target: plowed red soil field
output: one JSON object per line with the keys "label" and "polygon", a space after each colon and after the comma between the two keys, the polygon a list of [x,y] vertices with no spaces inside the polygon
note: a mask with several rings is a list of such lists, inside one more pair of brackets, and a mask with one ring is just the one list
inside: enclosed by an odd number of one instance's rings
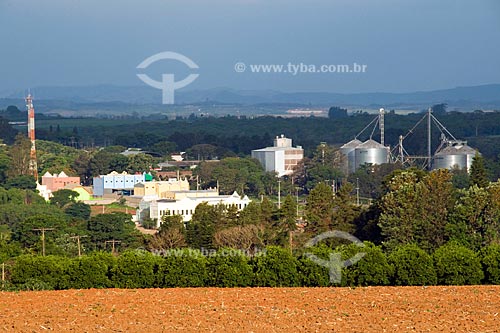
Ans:
{"label": "plowed red soil field", "polygon": [[79,290],[40,292],[0,292],[0,332],[42,332],[50,330],[58,332],[270,332],[500,332],[500,286],[474,286],[469,287],[373,287],[352,289],[348,288],[263,288],[229,289],[205,288],[194,289],[98,290]]}

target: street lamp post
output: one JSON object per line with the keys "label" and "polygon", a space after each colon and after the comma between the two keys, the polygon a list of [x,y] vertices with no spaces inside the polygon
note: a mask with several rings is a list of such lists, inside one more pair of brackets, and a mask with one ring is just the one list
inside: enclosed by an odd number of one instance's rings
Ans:
{"label": "street lamp post", "polygon": [[356,201],[358,206],[360,205],[359,190],[359,178],[356,178]]}

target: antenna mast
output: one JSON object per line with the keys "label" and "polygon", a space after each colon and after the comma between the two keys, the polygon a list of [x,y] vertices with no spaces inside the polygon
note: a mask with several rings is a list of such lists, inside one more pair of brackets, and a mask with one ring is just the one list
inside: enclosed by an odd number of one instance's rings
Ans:
{"label": "antenna mast", "polygon": [[385,146],[385,130],[384,119],[384,115],[385,111],[384,108],[380,108],[379,121],[380,137],[380,141],[381,145]]}
{"label": "antenna mast", "polygon": [[428,166],[427,166],[429,170],[432,168],[432,147],[431,132],[432,114],[432,110],[431,106],[428,110],[428,122],[427,126],[428,134],[428,149],[427,153],[428,157]]}
{"label": "antenna mast", "polygon": [[36,154],[35,135],[35,113],[33,105],[33,99],[30,93],[26,98],[26,104],[28,112],[28,136],[31,142],[29,169],[31,173],[34,177],[37,183],[38,181],[38,177],[37,158]]}

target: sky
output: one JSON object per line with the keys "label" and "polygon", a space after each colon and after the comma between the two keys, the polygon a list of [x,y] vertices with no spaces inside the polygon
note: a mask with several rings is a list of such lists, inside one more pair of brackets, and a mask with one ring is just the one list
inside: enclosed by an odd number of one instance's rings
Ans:
{"label": "sky", "polygon": [[[163,73],[173,73],[177,82],[192,73],[200,74],[198,78],[184,89],[230,88],[240,90],[272,90],[290,92],[411,92],[495,83],[500,83],[500,0],[490,0],[232,0],[0,0],[0,93],[43,86],[80,86],[104,84],[127,86],[145,85],[136,76],[142,72],[159,81]],[[251,64],[289,64],[312,65],[364,64],[367,69],[362,73],[251,73]],[[155,54],[168,51],[180,53],[195,62],[200,67],[194,70],[175,60],[161,60],[143,70],[136,67],[145,59]],[[237,62],[246,64],[246,71],[240,74],[234,69]]]}

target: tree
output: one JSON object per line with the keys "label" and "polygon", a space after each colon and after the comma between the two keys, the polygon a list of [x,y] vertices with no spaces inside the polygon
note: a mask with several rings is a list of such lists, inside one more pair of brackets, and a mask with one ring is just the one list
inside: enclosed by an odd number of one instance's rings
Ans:
{"label": "tree", "polygon": [[250,224],[249,225],[239,226],[221,230],[215,233],[213,242],[216,247],[221,248],[230,248],[242,250],[248,253],[264,245],[263,239],[264,231],[264,227]]}
{"label": "tree", "polygon": [[485,276],[484,283],[499,285],[500,283],[500,244],[493,244],[481,249],[480,253],[481,261]]}
{"label": "tree", "polygon": [[184,247],[187,245],[186,240],[186,232],[182,218],[182,216],[176,215],[172,216],[162,216],[162,222],[160,226],[159,232],[151,237],[148,242],[148,249],[155,251],[161,250],[165,250]]}
{"label": "tree", "polygon": [[212,248],[212,242],[215,231],[218,218],[217,213],[214,206],[211,206],[204,202],[197,206],[191,220],[187,226],[187,240],[190,247],[197,249],[203,248],[208,249]]}
{"label": "tree", "polygon": [[67,207],[63,211],[69,216],[75,219],[87,220],[90,218],[91,214],[91,209],[90,205],[86,204],[83,202],[76,202],[72,203],[69,203]]}
{"label": "tree", "polygon": [[286,249],[279,247],[271,246],[266,248],[265,254],[255,256],[252,261],[254,268],[255,275],[254,286],[263,287],[294,287],[299,285],[299,278],[297,270],[297,259]]}
{"label": "tree", "polygon": [[4,118],[5,117],[0,116],[0,140],[2,140],[8,143],[12,143],[15,139],[15,137],[18,132],[17,130],[12,127],[13,126],[9,124],[9,120]]}
{"label": "tree", "polygon": [[486,188],[481,188],[476,185],[460,192],[460,196],[453,210],[450,215],[448,224],[446,228],[449,238],[476,251],[480,250],[483,247],[500,241],[500,183],[496,182],[491,184]]}
{"label": "tree", "polygon": [[448,214],[453,210],[454,192],[450,173],[446,170],[441,169],[429,173],[421,178],[416,172],[409,170],[397,173],[387,182],[388,192],[381,198],[380,205],[381,212],[379,223],[384,240],[384,245],[390,248],[400,244],[415,243],[425,250],[431,250],[443,245],[446,240],[446,226]]}
{"label": "tree", "polygon": [[198,250],[186,249],[172,250],[166,252],[162,263],[159,268],[158,280],[159,287],[204,287],[208,278],[207,269],[207,258]]}
{"label": "tree", "polygon": [[331,119],[343,118],[347,118],[348,116],[347,109],[345,109],[335,106],[331,106],[328,112],[328,117]]}
{"label": "tree", "polygon": [[143,154],[136,154],[128,157],[128,159],[127,172],[131,173],[140,172],[147,172],[153,168],[155,163],[153,158],[151,155]]}
{"label": "tree", "polygon": [[353,173],[348,176],[348,181],[352,184],[359,184],[359,195],[366,198],[377,199],[381,197],[383,193],[383,186],[384,180],[388,175],[403,167],[398,163],[387,163],[379,165],[370,165],[368,164],[362,165]]}
{"label": "tree", "polygon": [[214,187],[218,182],[220,192],[224,194],[230,194],[237,190],[240,194],[247,193],[252,193],[256,195],[263,191],[263,184],[262,180],[265,174],[263,168],[257,160],[249,158],[228,157],[223,159],[217,163],[210,163],[206,162],[202,163],[196,168],[194,173],[200,177],[203,186],[210,186]]}
{"label": "tree", "polygon": [[356,263],[349,267],[345,267],[342,271],[342,285],[347,286],[365,286],[388,285],[390,284],[390,278],[393,273],[393,268],[388,262],[386,256],[380,247],[376,246],[372,243],[368,242],[364,242],[365,247],[360,247],[355,244],[351,243],[347,245],[340,245],[337,249],[341,254],[342,260],[348,260],[353,257],[358,253],[364,253],[364,256]]}
{"label": "tree", "polygon": [[268,197],[263,197],[263,198],[260,204],[260,216],[261,220],[260,223],[262,223],[267,227],[271,226],[273,223],[276,217],[277,212],[277,208],[275,204],[268,199]]}
{"label": "tree", "polygon": [[133,251],[127,251],[123,253],[118,257],[116,266],[111,270],[113,283],[116,288],[152,288],[158,286],[158,278],[156,274],[159,270],[159,267],[164,263],[160,256],[156,256],[146,251],[135,250]]}
{"label": "tree", "polygon": [[432,112],[437,115],[439,115],[446,114],[447,104],[445,103],[439,103],[441,104],[436,104],[432,106]]}
{"label": "tree", "polygon": [[437,276],[434,267],[432,257],[423,250],[414,244],[407,244],[396,248],[388,257],[388,261],[394,268],[394,272],[392,280],[394,285],[399,286],[430,285],[435,285],[437,282]]}
{"label": "tree", "polygon": [[219,287],[246,287],[251,285],[253,276],[252,266],[249,263],[249,258],[242,252],[231,249],[224,248],[217,251],[215,255],[208,258],[207,268],[208,274],[208,282],[210,286]]}
{"label": "tree", "polygon": [[0,184],[2,184],[5,182],[9,168],[10,163],[11,165],[10,157],[4,147],[2,147],[3,142],[0,138]]}
{"label": "tree", "polygon": [[35,178],[31,175],[17,175],[19,176],[15,176],[9,177],[5,185],[5,188],[8,189],[14,188],[35,191],[37,186],[37,184]]}
{"label": "tree", "polygon": [[34,230],[43,228],[54,229],[45,232],[45,243],[46,253],[51,254],[58,254],[62,252],[57,247],[54,240],[59,236],[65,233],[68,229],[67,219],[44,213],[32,216],[25,219],[15,227],[13,237],[17,241],[24,247],[29,248],[33,248],[41,252],[43,244],[42,237],[42,230]]}
{"label": "tree", "polygon": [[66,288],[79,289],[102,288],[109,288],[113,286],[112,282],[110,280],[111,271],[114,271],[114,267],[116,266],[116,257],[109,253],[98,252],[72,259],[66,269],[65,275],[67,275]]}
{"label": "tree", "polygon": [[278,213],[278,217],[274,223],[273,223],[271,232],[269,232],[273,234],[273,244],[281,246],[288,246],[289,242],[290,232],[296,230],[297,212],[297,204],[295,198],[288,194],[285,198],[281,208]]}
{"label": "tree", "polygon": [[180,230],[175,228],[170,228],[172,229],[163,230],[156,234],[151,237],[148,241],[147,248],[152,251],[156,252],[166,250],[185,247],[187,245],[186,240],[185,233]]}
{"label": "tree", "polygon": [[359,216],[361,212],[360,207],[356,206],[354,202],[353,198],[351,194],[353,187],[350,183],[345,183],[336,194],[332,204],[333,208],[333,212],[331,220],[330,229],[344,231],[349,233],[353,233],[356,229],[355,221]]}
{"label": "tree", "polygon": [[299,163],[294,174],[299,185],[307,190],[311,190],[320,183],[325,182],[332,184],[337,180],[342,179],[345,171],[346,159],[345,155],[341,153],[339,149],[325,143],[322,143],[314,150],[312,158],[304,158],[303,163]]}
{"label": "tree", "polygon": [[435,251],[433,255],[438,281],[439,284],[446,285],[470,285],[479,284],[484,277],[480,260],[477,254],[473,251],[455,243],[449,243],[442,246]]}
{"label": "tree", "polygon": [[106,248],[105,242],[111,240],[120,241],[120,248],[135,247],[142,245],[141,240],[141,236],[135,228],[135,224],[131,219],[130,215],[123,213],[113,212],[115,213],[104,214],[100,214],[93,217],[87,222],[87,229],[90,235],[90,240],[94,243],[96,247],[102,249]]}
{"label": "tree", "polygon": [[47,256],[43,257],[41,256],[23,255],[16,258],[15,264],[12,270],[11,281],[21,289],[27,290],[31,290],[35,289],[40,290],[47,290],[62,289],[63,286],[61,285],[64,281],[64,273],[69,262],[65,257]]}
{"label": "tree", "polygon": [[333,203],[333,193],[331,187],[323,183],[319,183],[308,195],[305,209],[306,213],[307,224],[306,231],[315,234],[329,230],[331,222]]}
{"label": "tree", "polygon": [[[299,286],[306,287],[325,287],[331,285],[330,281],[329,270],[327,267],[319,265],[315,262],[310,259],[307,255],[303,254],[298,257],[298,271],[301,281]],[[327,261],[330,260],[330,254],[334,252],[332,249],[323,243],[321,243],[313,247],[308,248],[306,252],[313,254],[317,257]]]}
{"label": "tree", "polygon": [[19,256],[21,253],[21,248],[19,243],[12,241],[11,236],[11,232],[7,225],[0,225],[0,263],[4,262],[11,258]]}
{"label": "tree", "polygon": [[159,154],[163,156],[168,156],[173,152],[175,152],[176,148],[176,144],[172,142],[166,141],[161,141],[156,143],[149,147],[147,149],[151,151]]}
{"label": "tree", "polygon": [[259,203],[255,201],[251,201],[240,213],[238,223],[243,226],[253,224],[258,224],[262,222],[261,211],[261,207]]}
{"label": "tree", "polygon": [[92,172],[90,168],[91,155],[87,152],[80,152],[71,162],[70,166],[74,171],[80,178],[82,185],[91,185]]}
{"label": "tree", "polygon": [[198,160],[209,160],[217,158],[217,147],[213,145],[209,144],[199,144],[192,146],[188,151],[188,155]]}
{"label": "tree", "polygon": [[53,195],[50,199],[50,203],[57,206],[61,208],[68,206],[68,205],[76,202],[76,198],[79,196],[78,192],[73,191],[68,189],[61,189],[56,191],[51,195]]}
{"label": "tree", "polygon": [[484,162],[484,158],[477,151],[476,154],[472,161],[472,164],[470,170],[470,186],[476,185],[479,187],[488,187],[489,181],[485,167]]}
{"label": "tree", "polygon": [[16,136],[14,145],[9,149],[10,162],[10,166],[8,172],[8,176],[11,177],[31,174],[30,169],[30,159],[31,143],[29,139],[23,134],[19,133]]}

